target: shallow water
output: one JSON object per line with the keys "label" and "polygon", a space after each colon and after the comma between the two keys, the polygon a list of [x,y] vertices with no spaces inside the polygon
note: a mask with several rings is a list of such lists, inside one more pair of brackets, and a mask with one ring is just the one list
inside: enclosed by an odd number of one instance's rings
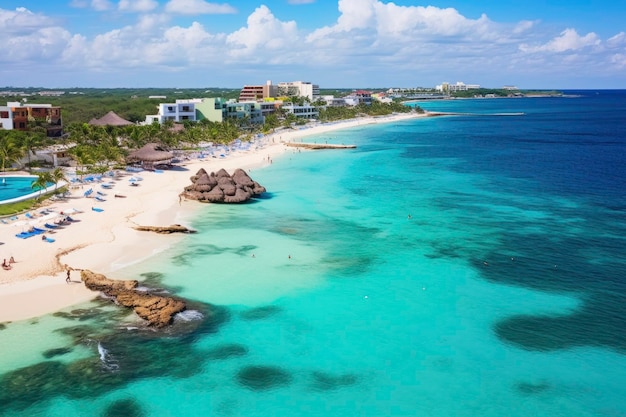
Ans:
{"label": "shallow water", "polygon": [[[358,144],[355,150],[289,153],[268,168],[250,174],[270,191],[268,197],[243,206],[208,206],[193,222],[197,233],[159,257],[120,271],[121,277],[138,279],[191,300],[201,325],[163,337],[138,329],[133,319],[102,303],[98,311],[10,324],[1,332],[0,403],[8,415],[78,415],[85,409],[94,415],[341,416],[451,416],[597,416],[626,414],[624,262],[626,129],[620,121],[626,106],[624,92],[585,92],[581,97],[440,102],[424,103],[426,109],[469,112],[475,115],[421,119],[333,132],[313,140]],[[118,368],[105,367],[98,342]],[[521,116],[496,117],[492,113],[525,113]],[[39,334],[39,343],[25,343]]]}

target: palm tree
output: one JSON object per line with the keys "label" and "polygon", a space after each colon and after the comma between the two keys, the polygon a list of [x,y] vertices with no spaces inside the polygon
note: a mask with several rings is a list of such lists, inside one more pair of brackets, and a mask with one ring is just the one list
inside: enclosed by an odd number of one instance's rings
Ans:
{"label": "palm tree", "polygon": [[42,193],[46,188],[48,183],[53,182],[54,182],[53,178],[50,172],[46,171],[45,172],[41,172],[37,174],[37,178],[36,180],[32,182],[31,186],[33,189],[37,189],[39,190],[38,201],[40,198]]}
{"label": "palm tree", "polygon": [[58,183],[62,181],[67,182],[69,182],[68,178],[66,177],[65,172],[61,167],[57,167],[52,171],[51,175],[52,179],[55,184],[55,194],[58,187]]}
{"label": "palm tree", "polygon": [[31,159],[31,153],[35,154],[36,149],[43,144],[43,139],[41,134],[34,133],[28,132],[22,136],[21,146],[23,150],[26,154],[28,158],[28,168],[29,172],[32,172]]}
{"label": "palm tree", "polygon": [[14,162],[18,161],[23,155],[23,149],[18,145],[18,141],[16,137],[16,131],[10,130],[0,130],[0,160],[1,170],[5,171],[6,166],[9,165],[9,166]]}

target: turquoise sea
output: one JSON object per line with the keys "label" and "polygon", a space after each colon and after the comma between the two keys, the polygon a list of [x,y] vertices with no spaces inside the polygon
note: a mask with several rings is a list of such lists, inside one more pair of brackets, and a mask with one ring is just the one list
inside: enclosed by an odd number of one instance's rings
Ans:
{"label": "turquoise sea", "polygon": [[462,115],[419,119],[332,132],[309,140],[356,144],[358,149],[287,153],[265,169],[253,170],[250,175],[269,190],[266,196],[249,205],[205,206],[191,225],[200,231],[160,256],[122,270],[114,278],[141,279],[146,287],[162,289],[192,301],[190,307],[166,333],[143,329],[134,318],[105,300],[71,308],[47,317],[0,325],[0,414],[10,416],[320,416],[626,416],[626,91],[570,91],[566,97],[437,101],[418,103],[427,110],[467,113]]}

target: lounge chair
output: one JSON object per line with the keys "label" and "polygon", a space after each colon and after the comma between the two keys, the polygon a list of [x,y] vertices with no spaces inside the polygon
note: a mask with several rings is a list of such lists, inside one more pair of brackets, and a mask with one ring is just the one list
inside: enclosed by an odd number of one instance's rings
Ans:
{"label": "lounge chair", "polygon": [[49,229],[58,229],[60,226],[47,223],[45,223],[44,226]]}
{"label": "lounge chair", "polygon": [[101,197],[100,196],[96,196],[95,199],[102,202],[106,201],[106,199],[104,199]]}
{"label": "lounge chair", "polygon": [[92,207],[92,211],[99,212],[103,212],[104,210],[105,209],[94,207]]}

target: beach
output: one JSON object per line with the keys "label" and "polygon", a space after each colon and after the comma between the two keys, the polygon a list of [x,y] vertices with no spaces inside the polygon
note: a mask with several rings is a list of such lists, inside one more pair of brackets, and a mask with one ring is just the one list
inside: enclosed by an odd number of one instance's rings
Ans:
{"label": "beach", "polygon": [[[48,202],[30,213],[39,213],[46,209],[59,216],[69,214],[76,221],[56,231],[45,234],[55,242],[47,242],[36,236],[26,239],[19,239],[14,236],[30,225],[43,223],[43,214],[28,220],[22,213],[16,221],[0,224],[0,258],[15,259],[11,269],[0,272],[0,322],[17,321],[48,314],[94,298],[97,294],[85,288],[80,280],[80,270],[85,269],[104,274],[115,280],[115,270],[147,259],[164,251],[182,239],[183,235],[161,235],[133,230],[134,225],[166,226],[173,224],[185,224],[199,210],[210,210],[210,206],[178,198],[183,188],[191,183],[189,178],[202,168],[209,172],[224,169],[230,173],[239,168],[246,169],[254,180],[254,171],[270,164],[273,159],[290,150],[283,143],[301,141],[305,137],[363,125],[392,122],[423,116],[415,112],[382,117],[367,117],[325,124],[315,124],[305,128],[282,130],[264,137],[262,148],[254,151],[236,152],[225,158],[193,159],[180,164],[180,169],[153,172],[145,171],[139,174],[142,178],[138,186],[132,186],[128,180],[133,173],[124,173],[113,180],[115,184],[111,189],[102,189],[98,183],[81,185],[70,189],[71,194],[67,199]],[[103,202],[83,195],[89,188],[102,192]],[[70,268],[70,282],[66,283],[66,270]]]}

